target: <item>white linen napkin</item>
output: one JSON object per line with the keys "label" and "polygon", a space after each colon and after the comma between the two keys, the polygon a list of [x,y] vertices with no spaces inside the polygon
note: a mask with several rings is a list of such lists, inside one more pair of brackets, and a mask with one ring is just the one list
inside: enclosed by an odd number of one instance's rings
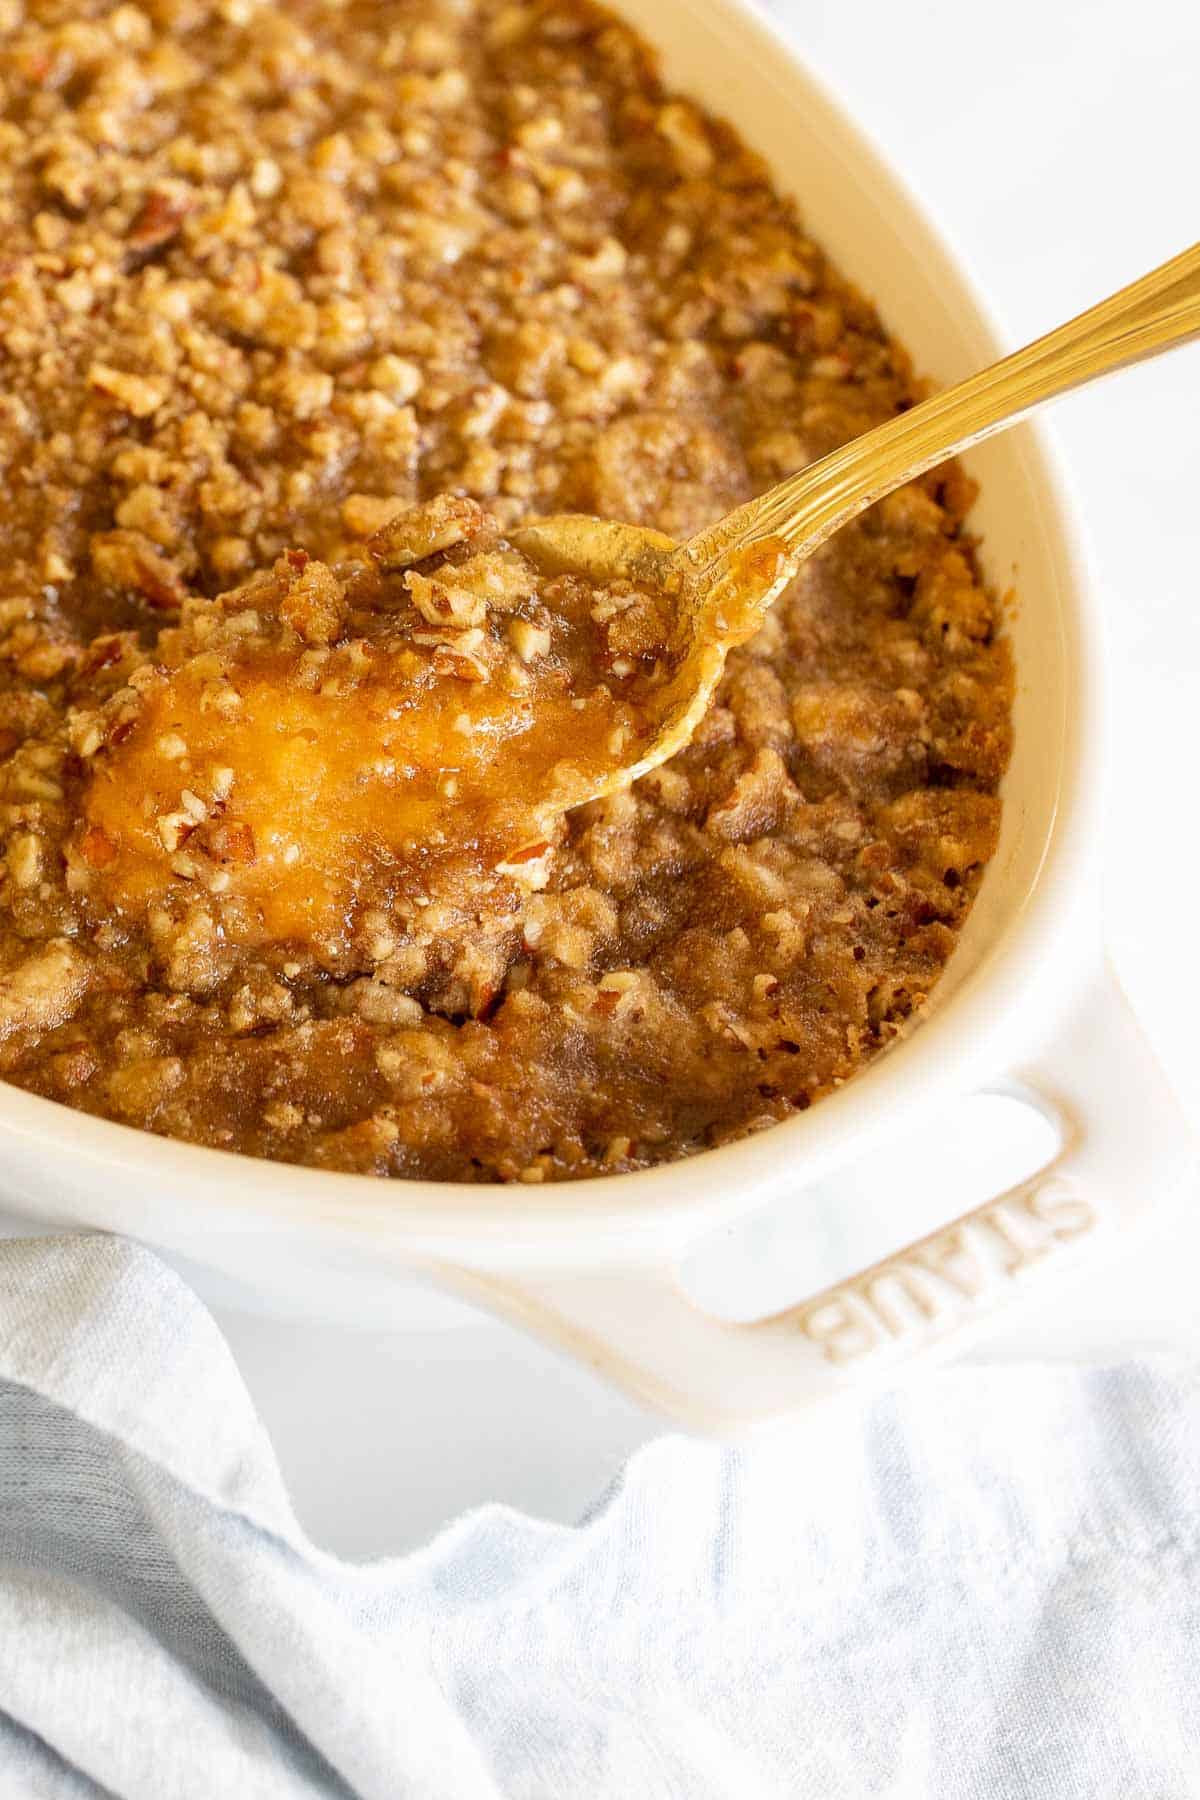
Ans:
{"label": "white linen napkin", "polygon": [[673,1435],[644,1449],[579,1527],[558,1528],[495,1506],[468,1514],[415,1555],[356,1566],[321,1552],[297,1525],[268,1443],[222,1337],[193,1293],[148,1251],[111,1238],[77,1236],[0,1244],[0,1795],[165,1800],[351,1795],[390,1800],[764,1800],[877,1795],[956,1800],[1191,1800],[1200,1790],[1200,1382],[1195,1368],[1166,1359],[1091,1370],[1058,1365],[974,1366],[922,1374],[893,1396],[826,1407],[732,1449]]}

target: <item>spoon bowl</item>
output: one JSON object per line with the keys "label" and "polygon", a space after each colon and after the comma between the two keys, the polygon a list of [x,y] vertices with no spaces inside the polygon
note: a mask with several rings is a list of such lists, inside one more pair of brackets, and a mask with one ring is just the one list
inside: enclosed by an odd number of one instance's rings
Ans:
{"label": "spoon bowl", "polygon": [[624,582],[672,597],[672,634],[663,647],[668,676],[654,693],[655,715],[648,738],[633,761],[617,765],[582,797],[594,800],[628,785],[681,750],[691,738],[718,685],[730,650],[753,634],[769,607],[793,578],[799,563],[782,539],[766,536],[736,541],[704,561],[705,540],[692,539],[679,546],[658,531],[579,514],[562,513],[510,530],[510,540],[543,575],[574,574],[601,588]]}

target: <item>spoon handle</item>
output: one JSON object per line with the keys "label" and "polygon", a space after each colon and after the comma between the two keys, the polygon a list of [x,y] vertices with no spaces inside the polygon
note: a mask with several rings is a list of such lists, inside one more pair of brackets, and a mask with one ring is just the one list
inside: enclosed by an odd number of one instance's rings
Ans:
{"label": "spoon handle", "polygon": [[842,446],[735,511],[684,546],[693,567],[706,568],[723,552],[744,548],[761,538],[780,539],[790,553],[808,553],[868,506],[952,456],[1013,423],[1041,403],[1200,335],[1200,244],[1193,247],[1037,341]]}

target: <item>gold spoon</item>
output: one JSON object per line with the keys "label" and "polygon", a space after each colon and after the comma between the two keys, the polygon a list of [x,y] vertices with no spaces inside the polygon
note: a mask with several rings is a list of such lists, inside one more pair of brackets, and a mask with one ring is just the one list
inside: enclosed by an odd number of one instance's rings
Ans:
{"label": "gold spoon", "polygon": [[600,584],[622,579],[667,591],[674,599],[674,637],[667,646],[674,672],[653,697],[653,711],[635,762],[607,767],[590,758],[587,782],[565,783],[550,805],[557,812],[625,786],[685,747],[712,698],[730,649],[750,637],[804,560],[844,524],[899,487],[1012,423],[1049,399],[1200,335],[1200,249],[1198,244],[1046,336],[830,453],[678,546],[660,532],[575,514],[554,515],[510,531],[510,540],[544,572],[576,572]]}

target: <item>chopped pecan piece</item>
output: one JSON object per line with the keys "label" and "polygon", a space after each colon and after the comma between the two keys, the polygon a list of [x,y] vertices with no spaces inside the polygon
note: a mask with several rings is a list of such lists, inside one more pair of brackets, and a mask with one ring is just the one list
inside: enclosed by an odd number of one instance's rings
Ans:
{"label": "chopped pecan piece", "polygon": [[441,494],[397,515],[368,540],[367,548],[380,567],[389,571],[407,568],[440,551],[469,540],[494,527],[491,517],[476,501],[452,494]]}
{"label": "chopped pecan piece", "polygon": [[156,608],[172,611],[182,603],[187,591],[176,564],[141,533],[133,530],[115,530],[93,535],[90,545],[92,569],[99,580],[114,588],[138,593]]}

